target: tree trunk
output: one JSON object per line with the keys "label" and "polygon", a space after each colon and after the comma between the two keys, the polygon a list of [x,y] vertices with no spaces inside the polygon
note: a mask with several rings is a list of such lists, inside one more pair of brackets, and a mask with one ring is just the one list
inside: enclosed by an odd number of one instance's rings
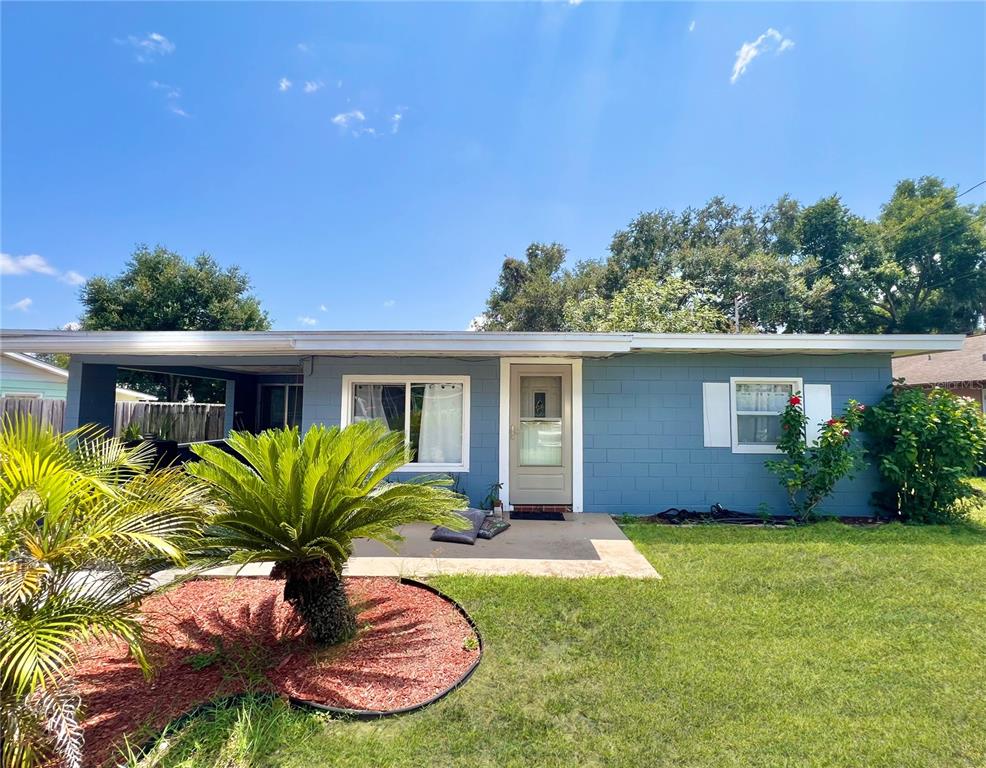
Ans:
{"label": "tree trunk", "polygon": [[346,641],[356,634],[355,614],[349,604],[341,580],[327,563],[308,563],[294,568],[283,568],[283,574],[285,578],[284,597],[300,614],[310,635],[317,643],[331,645]]}

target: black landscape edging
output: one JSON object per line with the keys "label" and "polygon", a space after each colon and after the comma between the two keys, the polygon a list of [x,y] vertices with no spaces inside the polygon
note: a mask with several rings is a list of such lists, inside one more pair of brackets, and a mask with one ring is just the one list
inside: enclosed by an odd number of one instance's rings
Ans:
{"label": "black landscape edging", "polygon": [[372,720],[412,713],[430,706],[448,695],[463,685],[472,675],[482,660],[484,645],[480,630],[471,617],[459,603],[436,588],[424,582],[401,577],[399,582],[426,590],[449,602],[466,621],[475,633],[478,644],[479,654],[476,659],[457,681],[448,688],[423,702],[412,706],[389,710],[365,710],[334,707],[289,696],[290,703],[295,706],[356,720]]}

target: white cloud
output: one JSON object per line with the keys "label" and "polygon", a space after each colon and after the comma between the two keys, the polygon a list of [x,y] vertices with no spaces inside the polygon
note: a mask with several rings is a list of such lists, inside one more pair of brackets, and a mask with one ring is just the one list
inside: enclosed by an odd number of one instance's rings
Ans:
{"label": "white cloud", "polygon": [[302,324],[308,326],[313,326],[317,325],[318,321],[316,318],[308,316],[300,316],[296,319]]}
{"label": "white cloud", "polygon": [[14,256],[4,253],[0,253],[0,275],[22,275],[32,273],[48,275],[57,275],[58,271],[53,267],[41,256],[37,254],[32,254],[21,256]]}
{"label": "white cloud", "polygon": [[179,87],[160,82],[156,80],[152,80],[149,85],[152,89],[165,91],[165,98],[172,99],[177,99],[181,97],[182,93]]}
{"label": "white cloud", "polygon": [[690,25],[689,23],[688,30],[689,32],[693,32],[695,30],[696,26],[696,22],[695,20],[691,20]]}
{"label": "white cloud", "polygon": [[383,302],[383,306],[386,308],[390,308],[395,306],[397,301],[393,299],[389,299]]}
{"label": "white cloud", "polygon": [[285,77],[282,77],[278,83],[278,90],[281,92],[285,92],[289,90],[292,86],[292,81]]}
{"label": "white cloud", "polygon": [[579,5],[584,1],[582,0],[568,0],[568,4],[571,5],[575,6]]}
{"label": "white cloud", "polygon": [[77,331],[81,330],[81,323],[77,320],[73,320],[62,325],[60,330],[71,331]]}
{"label": "white cloud", "polygon": [[480,314],[473,317],[470,322],[466,330],[474,332],[482,331],[488,322],[488,317],[484,314]]}
{"label": "white cloud", "polygon": [[327,306],[324,304],[320,304],[319,309],[320,312],[327,312],[328,310]]}
{"label": "white cloud", "polygon": [[33,303],[33,299],[26,297],[8,306],[8,308],[14,310],[25,312],[27,312]]}
{"label": "white cloud", "polygon": [[62,272],[47,262],[45,258],[37,254],[30,254],[16,257],[6,253],[0,253],[0,275],[12,276],[36,274],[55,277],[62,282],[72,285],[80,285],[86,282],[87,278],[75,270],[69,270]]}
{"label": "white cloud", "polygon": [[395,134],[399,131],[403,117],[402,111],[398,111],[392,115],[389,119],[391,124],[391,133]]}
{"label": "white cloud", "polygon": [[311,46],[307,43],[303,42],[299,42],[296,46],[297,50],[302,53],[311,53],[312,51]]}
{"label": "white cloud", "polygon": [[365,116],[363,112],[357,109],[344,113],[340,113],[334,116],[331,121],[333,124],[343,128],[349,127],[352,123],[361,123],[365,121]]}
{"label": "white cloud", "polygon": [[134,49],[136,60],[142,63],[147,63],[152,61],[157,57],[173,53],[176,47],[169,39],[160,33],[153,32],[142,38],[129,34],[126,39],[115,39],[116,44],[128,46]]}
{"label": "white cloud", "polygon": [[730,81],[734,85],[743,74],[750,64],[757,56],[775,49],[778,55],[794,46],[794,42],[784,36],[774,28],[768,28],[766,32],[762,34],[752,43],[744,42],[737,52]]}
{"label": "white cloud", "polygon": [[309,80],[304,83],[303,90],[306,94],[314,93],[324,87],[324,83],[320,80],[316,81]]}
{"label": "white cloud", "polygon": [[184,117],[191,117],[178,102],[182,95],[182,91],[180,87],[167,84],[156,80],[151,80],[150,87],[154,90],[163,91],[167,109],[174,114]]}
{"label": "white cloud", "polygon": [[87,282],[87,278],[78,272],[73,270],[68,270],[59,277],[59,280],[70,285],[74,285],[76,286],[81,285]]}

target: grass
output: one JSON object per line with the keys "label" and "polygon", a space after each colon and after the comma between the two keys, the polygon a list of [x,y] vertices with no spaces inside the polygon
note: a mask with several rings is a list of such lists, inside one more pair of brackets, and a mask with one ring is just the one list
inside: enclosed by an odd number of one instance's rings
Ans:
{"label": "grass", "polygon": [[371,723],[340,722],[256,700],[197,718],[168,737],[170,750],[154,763],[173,768],[356,766],[799,766],[949,766],[986,766],[986,528],[979,523],[949,526],[851,528],[834,522],[790,529],[630,525],[626,530],[665,579],[659,581],[444,577],[434,583],[463,602],[481,627],[488,648],[483,663],[466,687],[424,713]]}

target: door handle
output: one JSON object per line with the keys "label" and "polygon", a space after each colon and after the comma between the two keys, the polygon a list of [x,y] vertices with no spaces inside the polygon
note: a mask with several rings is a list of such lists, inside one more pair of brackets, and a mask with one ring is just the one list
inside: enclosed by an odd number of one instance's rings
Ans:
{"label": "door handle", "polygon": [[511,440],[515,438],[516,432],[516,427],[513,423],[512,425],[511,423],[509,431],[509,436]]}

